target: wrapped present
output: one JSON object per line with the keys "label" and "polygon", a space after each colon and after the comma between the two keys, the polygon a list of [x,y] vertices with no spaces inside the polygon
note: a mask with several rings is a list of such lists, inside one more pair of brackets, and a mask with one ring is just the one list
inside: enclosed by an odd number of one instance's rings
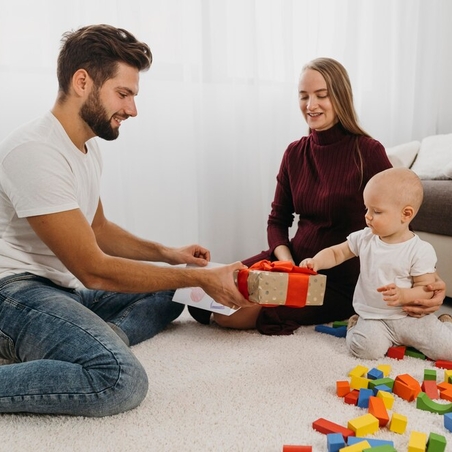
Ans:
{"label": "wrapped present", "polygon": [[250,301],[267,306],[276,306],[283,305],[293,307],[300,307],[317,305],[322,305],[326,286],[326,276],[319,274],[312,270],[295,266],[292,262],[286,261],[279,261],[271,262],[267,260],[263,260],[256,263],[247,269],[239,270],[236,274],[236,283],[241,294]]}

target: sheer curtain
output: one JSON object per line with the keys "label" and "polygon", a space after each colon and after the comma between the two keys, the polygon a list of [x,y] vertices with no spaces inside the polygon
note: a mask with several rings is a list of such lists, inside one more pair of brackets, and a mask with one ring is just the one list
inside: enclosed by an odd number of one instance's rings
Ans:
{"label": "sheer curtain", "polygon": [[356,107],[363,127],[387,147],[433,134],[452,132],[451,91],[448,84],[452,77],[452,2],[445,0],[183,0],[130,0],[126,3],[112,0],[57,2],[42,0],[17,0],[3,4],[0,16],[0,80],[3,93],[0,114],[0,139],[4,138],[11,129],[52,107],[58,89],[54,70],[62,32],[92,23],[107,23],[128,29],[151,46],[155,60],[150,71],[142,75],[137,103],[139,116],[122,124],[120,138],[114,142],[101,142],[105,164],[102,195],[107,215],[113,220],[139,235],[173,246],[197,242],[211,248],[213,261],[228,262],[245,258],[266,248],[266,224],[280,160],[287,145],[308,131],[298,108],[296,88],[300,69],[306,61],[319,56],[330,56],[342,62],[348,70],[353,84]]}

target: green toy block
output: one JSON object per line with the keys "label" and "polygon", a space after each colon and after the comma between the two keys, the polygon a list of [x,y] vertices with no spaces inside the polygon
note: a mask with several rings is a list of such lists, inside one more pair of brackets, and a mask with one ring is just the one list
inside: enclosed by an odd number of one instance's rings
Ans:
{"label": "green toy block", "polygon": [[367,386],[371,389],[374,389],[375,386],[386,385],[392,392],[394,384],[394,380],[388,377],[384,377],[386,378],[375,379],[377,380],[370,380],[369,382],[369,386]]}
{"label": "green toy block", "polygon": [[437,434],[431,432],[428,439],[427,447],[426,452],[445,452],[446,448],[446,439],[444,436]]}
{"label": "green toy block", "polygon": [[435,369],[425,369],[424,372],[424,381],[428,380],[429,381],[431,380],[436,381],[437,377],[437,373]]}
{"label": "green toy block", "polygon": [[434,413],[445,415],[443,414],[452,412],[452,403],[444,404],[436,402],[429,398],[424,392],[420,392],[416,399],[416,408]]}
{"label": "green toy block", "polygon": [[416,349],[412,347],[407,347],[405,351],[405,356],[408,356],[416,358],[425,360],[426,358],[426,356],[422,353]]}
{"label": "green toy block", "polygon": [[332,328],[337,328],[345,326],[349,325],[348,324],[348,320],[343,320],[345,321],[334,321],[332,325],[334,327]]}

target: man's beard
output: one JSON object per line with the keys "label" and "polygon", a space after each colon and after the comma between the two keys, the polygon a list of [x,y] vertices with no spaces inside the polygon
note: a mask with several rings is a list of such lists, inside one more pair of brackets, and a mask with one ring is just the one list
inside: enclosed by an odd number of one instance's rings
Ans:
{"label": "man's beard", "polygon": [[89,96],[87,100],[83,105],[79,113],[81,117],[98,137],[109,141],[114,140],[119,136],[119,129],[114,129],[111,125],[111,118],[108,118],[106,111],[100,101],[98,90],[94,90]]}

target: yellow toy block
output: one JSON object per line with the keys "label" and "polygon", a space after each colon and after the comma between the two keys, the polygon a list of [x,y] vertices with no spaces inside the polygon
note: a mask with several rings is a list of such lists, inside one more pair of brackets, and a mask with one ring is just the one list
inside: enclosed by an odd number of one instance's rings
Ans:
{"label": "yellow toy block", "polygon": [[391,420],[389,424],[389,430],[396,433],[402,434],[405,432],[407,425],[408,420],[406,416],[400,414],[394,413],[393,414]]}
{"label": "yellow toy block", "polygon": [[350,388],[359,390],[360,389],[367,389],[369,384],[370,380],[364,377],[354,376],[352,376],[350,380]]}
{"label": "yellow toy block", "polygon": [[427,444],[427,436],[425,433],[414,431],[412,431],[409,439],[408,448],[408,452],[425,452]]}
{"label": "yellow toy block", "polygon": [[360,437],[367,436],[365,435],[376,433],[379,429],[379,420],[373,414],[368,413],[364,415],[349,421],[347,427],[351,430],[355,432],[355,436]]}
{"label": "yellow toy block", "polygon": [[383,372],[384,377],[388,377],[390,375],[391,369],[391,365],[387,364],[381,364],[377,366],[377,369]]}
{"label": "yellow toy block", "polygon": [[385,391],[379,390],[376,395],[377,397],[382,399],[386,408],[386,409],[391,410],[393,406],[394,402],[394,396],[392,393]]}
{"label": "yellow toy block", "polygon": [[371,447],[370,443],[366,440],[364,440],[349,446],[339,449],[339,452],[361,452],[365,449],[367,449]]}
{"label": "yellow toy block", "polygon": [[349,372],[349,376],[351,377],[355,376],[357,377],[361,377],[365,375],[367,375],[368,369],[369,371],[368,367],[361,365],[359,365],[357,366]]}
{"label": "yellow toy block", "polygon": [[444,381],[448,383],[450,383],[452,382],[451,377],[452,379],[452,370],[447,370],[447,368],[444,372]]}

